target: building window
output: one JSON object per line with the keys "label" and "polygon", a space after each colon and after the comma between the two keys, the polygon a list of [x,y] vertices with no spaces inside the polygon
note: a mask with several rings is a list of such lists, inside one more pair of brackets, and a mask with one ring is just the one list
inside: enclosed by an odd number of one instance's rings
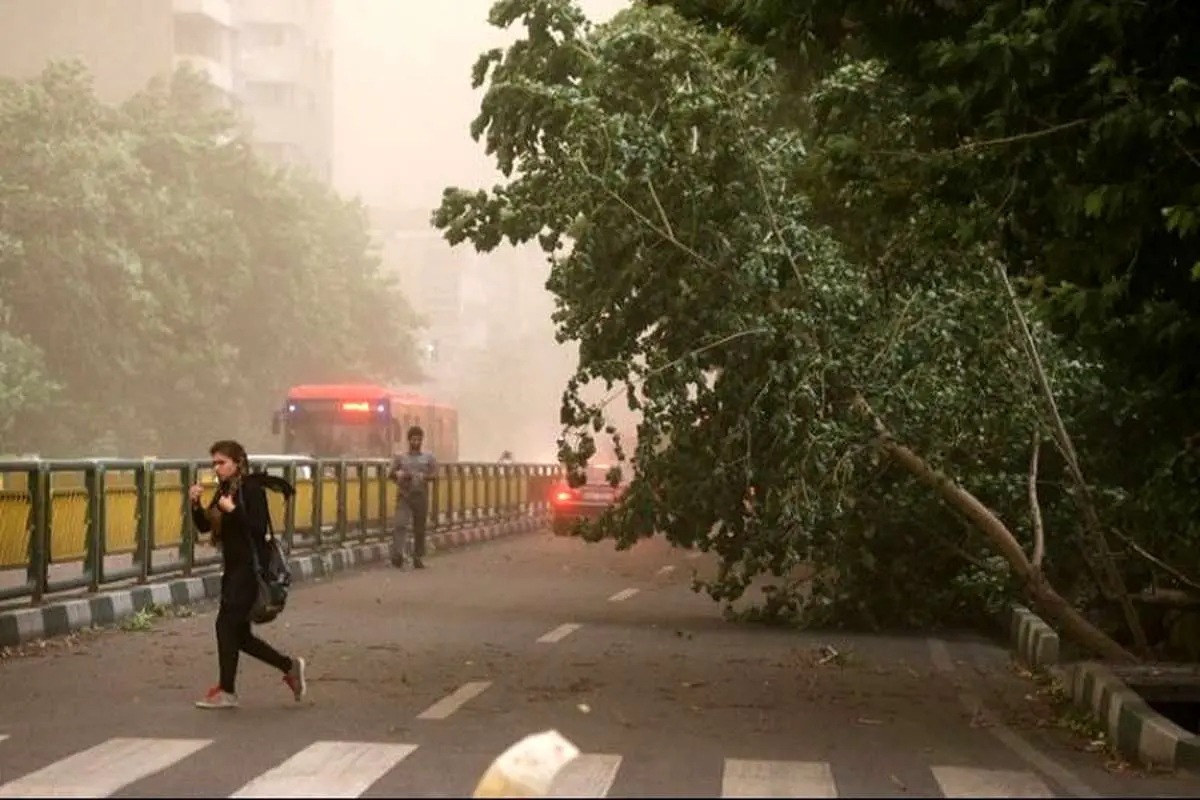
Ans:
{"label": "building window", "polygon": [[281,47],[287,44],[290,38],[291,29],[289,25],[273,23],[250,23],[245,26],[243,30],[244,43],[250,47]]}
{"label": "building window", "polygon": [[255,106],[278,108],[295,108],[295,85],[290,83],[258,81],[247,81],[245,88],[245,96],[248,103]]}
{"label": "building window", "polygon": [[177,55],[204,58],[220,63],[227,63],[230,48],[228,31],[219,25],[199,17],[179,15],[175,18],[174,27],[175,51]]}

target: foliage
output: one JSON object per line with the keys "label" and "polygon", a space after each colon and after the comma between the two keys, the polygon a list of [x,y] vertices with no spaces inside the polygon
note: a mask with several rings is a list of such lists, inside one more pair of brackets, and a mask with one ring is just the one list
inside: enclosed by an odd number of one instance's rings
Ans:
{"label": "foliage", "polygon": [[[1047,2],[1004,0],[926,4],[829,0],[650,0],[676,9],[711,30],[729,31],[786,59],[797,83],[820,81],[848,61],[870,59],[891,90],[903,97],[904,117],[918,122],[920,136],[888,146],[864,128],[841,131],[840,159],[830,170],[829,185],[852,189],[861,201],[866,187],[888,196],[887,184],[921,187],[913,196],[935,195],[952,208],[987,208],[988,214],[966,219],[955,233],[958,242],[994,248],[1036,302],[1036,309],[1068,343],[1102,365],[1103,386],[1091,396],[1074,429],[1089,476],[1105,490],[1096,493],[1106,523],[1119,531],[1129,587],[1150,590],[1161,584],[1200,590],[1196,580],[1155,566],[1142,551],[1152,552],[1188,571],[1200,540],[1199,452],[1194,411],[1200,397],[1200,231],[1200,98],[1190,55],[1196,48],[1200,6],[1181,0],[1145,3],[1136,0]],[[869,202],[870,226],[902,219],[915,205],[903,202],[889,209]],[[894,110],[860,117],[879,125],[898,119]],[[842,207],[847,225],[864,223],[863,215]]]}
{"label": "foliage", "polygon": [[186,70],[155,84],[117,108],[100,104],[83,69],[75,64],[54,64],[34,80],[0,85],[0,297],[9,311],[0,324],[6,342],[23,343],[25,370],[0,382],[0,394],[36,380],[39,401],[25,406],[23,424],[4,435],[0,451],[95,453],[107,446],[127,455],[193,452],[214,436],[235,432],[253,446],[268,430],[269,416],[289,384],[305,381],[399,377],[414,371],[408,308],[395,288],[382,276],[370,243],[364,210],[299,173],[280,171],[256,157],[235,116],[211,102],[211,88],[198,74]]}
{"label": "foliage", "polygon": [[[1035,575],[1010,529],[979,536],[979,510],[944,504],[949,474],[1003,519],[1029,545],[1025,477],[1031,438],[1043,436],[1042,411],[992,249],[963,247],[937,232],[951,219],[934,197],[921,216],[880,235],[935,242],[925,249],[910,243],[883,280],[860,246],[840,242],[807,191],[821,159],[810,152],[774,63],[727,34],[707,34],[667,9],[636,6],[595,29],[565,0],[502,0],[493,9],[492,22],[503,27],[522,18],[528,35],[507,51],[485,54],[474,74],[488,88],[474,129],[511,179],[489,193],[448,189],[434,220],[452,243],[468,239],[481,249],[537,238],[554,262],[548,287],[557,295],[559,338],[580,341],[580,366],[564,397],[564,459],[577,467],[595,453],[595,435],[610,428],[603,405],[584,401],[587,385],[625,386],[628,404],[640,412],[633,480],[619,509],[596,530],[625,544],[660,532],[677,544],[715,550],[722,558],[721,576],[706,588],[716,599],[733,600],[763,574],[784,580],[767,603],[775,614],[803,610],[811,620],[862,625],[930,624],[978,619],[995,592],[961,592],[964,568],[982,569],[993,587],[1009,588],[1008,570],[988,560],[998,550],[1024,581]],[[1094,381],[1095,364],[1068,357],[1046,331],[1034,324],[1035,337],[1066,407]],[[802,600],[787,581],[804,561],[819,573],[811,596]],[[861,86],[870,76],[842,74],[841,81]],[[1051,517],[1067,501],[1051,497]]]}

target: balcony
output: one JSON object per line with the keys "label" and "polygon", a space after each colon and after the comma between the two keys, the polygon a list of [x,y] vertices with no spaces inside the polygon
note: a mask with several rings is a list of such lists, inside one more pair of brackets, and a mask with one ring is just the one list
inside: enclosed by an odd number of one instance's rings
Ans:
{"label": "balcony", "polygon": [[196,16],[210,20],[226,28],[233,28],[233,19],[232,0],[173,0],[173,10],[176,15]]}
{"label": "balcony", "polygon": [[213,85],[228,94],[235,94],[235,85],[233,72],[229,65],[204,56],[194,55],[176,55],[174,59],[174,67],[177,69],[186,63],[195,69],[206,74]]}

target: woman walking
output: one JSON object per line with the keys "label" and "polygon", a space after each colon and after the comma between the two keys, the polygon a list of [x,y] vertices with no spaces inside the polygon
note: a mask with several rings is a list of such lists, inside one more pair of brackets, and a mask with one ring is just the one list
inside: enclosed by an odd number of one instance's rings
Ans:
{"label": "woman walking", "polygon": [[191,486],[190,493],[193,520],[200,533],[211,533],[214,544],[221,548],[223,563],[220,604],[216,622],[216,633],[220,681],[195,705],[205,709],[235,708],[238,704],[235,686],[240,651],[245,653],[279,670],[298,703],[306,694],[305,662],[303,658],[284,656],[252,633],[250,618],[258,593],[258,583],[252,546],[258,549],[258,563],[268,563],[269,509],[264,485],[250,474],[247,453],[239,442],[223,439],[210,447],[213,468],[220,483],[208,508],[202,506],[202,486]]}

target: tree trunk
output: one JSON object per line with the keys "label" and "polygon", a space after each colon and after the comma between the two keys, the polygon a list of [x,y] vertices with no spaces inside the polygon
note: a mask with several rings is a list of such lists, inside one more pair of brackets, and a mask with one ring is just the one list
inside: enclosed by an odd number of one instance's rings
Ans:
{"label": "tree trunk", "polygon": [[944,502],[964,514],[993,544],[1021,580],[1032,605],[1059,625],[1068,638],[1105,660],[1124,663],[1136,663],[1138,658],[1090,622],[1062,597],[1029,560],[1012,532],[975,497],[946,476],[941,474],[910,449],[885,436],[881,447],[900,465],[939,494]]}

